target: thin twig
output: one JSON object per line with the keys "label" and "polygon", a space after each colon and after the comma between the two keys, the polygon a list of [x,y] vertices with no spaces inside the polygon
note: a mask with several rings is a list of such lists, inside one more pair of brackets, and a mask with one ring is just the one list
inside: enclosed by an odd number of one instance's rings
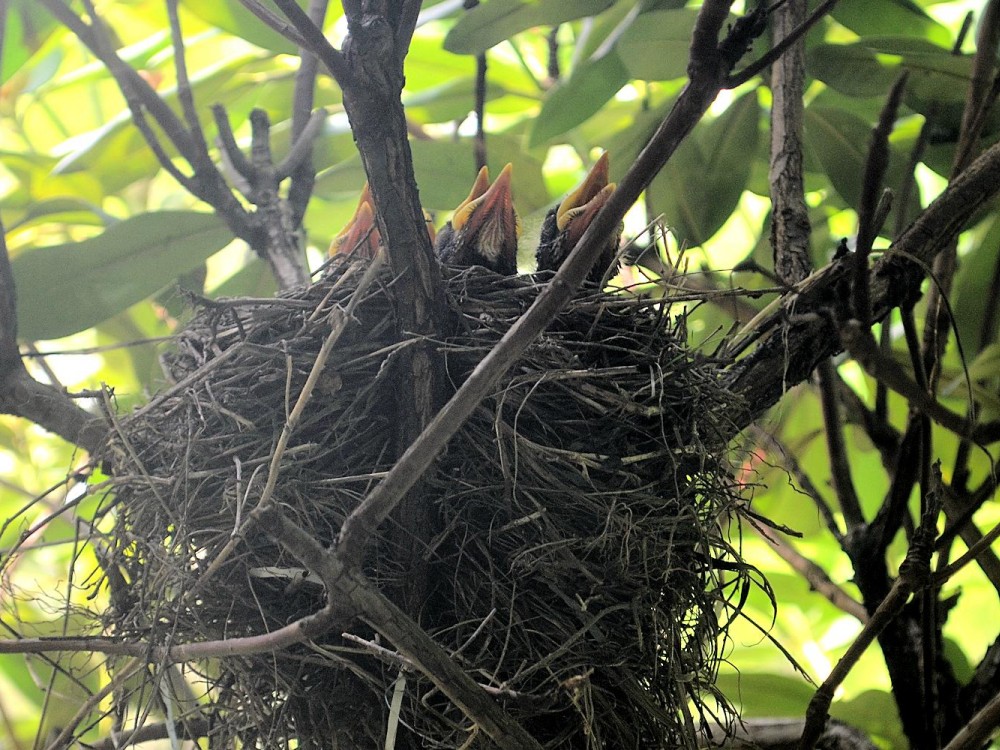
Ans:
{"label": "thin twig", "polygon": [[[313,116],[316,78],[319,64],[317,56],[305,47],[299,47],[300,64],[295,76],[295,84],[292,107],[292,142],[294,148]],[[291,179],[287,194],[287,200],[291,216],[291,225],[296,228],[301,225],[314,189],[316,171],[310,151],[290,175]],[[328,7],[328,0],[311,0],[307,12],[311,21],[319,28],[323,29]]]}
{"label": "thin twig", "polygon": [[[342,89],[355,84],[354,76],[342,52],[332,46],[323,33],[294,0],[273,0],[274,4],[279,8],[298,33],[299,37],[296,41],[297,46],[306,48],[313,52],[324,64],[337,81]],[[248,0],[241,0],[245,5]]]}
{"label": "thin twig", "polygon": [[875,126],[872,131],[862,179],[862,192],[858,208],[858,232],[855,252],[853,257],[855,270],[853,288],[855,317],[864,325],[871,325],[871,302],[869,286],[869,258],[876,237],[881,228],[877,209],[890,156],[889,141],[908,78],[908,73],[904,71],[894,82]]}
{"label": "thin twig", "polygon": [[806,722],[799,745],[800,750],[812,750],[826,725],[834,693],[867,649],[887,626],[899,615],[911,594],[929,582],[929,559],[933,546],[935,513],[926,513],[900,568],[900,575],[858,636],[835,666],[811,699],[806,712]]}
{"label": "thin twig", "polygon": [[209,161],[207,145],[195,105],[186,63],[186,54],[178,11],[178,0],[167,0],[167,10],[174,53],[174,62],[177,78],[177,91],[186,123],[194,144],[200,155],[200,162],[204,163]]}
{"label": "thin twig", "polygon": [[749,64],[742,70],[728,76],[724,87],[730,89],[738,87],[760,73],[773,63],[789,48],[836,5],[837,0],[827,0],[818,6],[801,25],[786,36],[759,59]]}
{"label": "thin twig", "polygon": [[820,594],[841,611],[851,615],[863,623],[867,623],[869,618],[864,606],[831,580],[824,569],[806,557],[778,535],[769,535],[758,529],[758,535],[794,570],[804,579],[811,589]]}
{"label": "thin twig", "polygon": [[402,0],[402,4],[397,17],[395,35],[395,45],[398,57],[397,64],[402,65],[408,50],[421,8],[422,0]]}
{"label": "thin twig", "polygon": [[311,116],[299,136],[294,142],[291,149],[282,161],[277,164],[274,169],[276,178],[280,181],[290,176],[302,166],[311,155],[313,145],[320,132],[327,115],[326,109],[318,109]]}
{"label": "thin twig", "polygon": [[849,322],[842,327],[841,336],[844,345],[867,373],[907,399],[913,407],[953,433],[983,444],[996,440],[1000,429],[1000,421],[981,423],[971,421],[942,405],[904,371],[894,359],[882,355],[871,333],[859,324],[855,325]]}
{"label": "thin twig", "polygon": [[831,480],[849,533],[864,526],[865,520],[853,481],[840,419],[837,382],[839,378],[832,360],[828,359],[820,363],[817,369],[827,447],[831,468]]}
{"label": "thin twig", "polygon": [[302,35],[296,30],[294,26],[283,20],[276,14],[256,0],[239,0],[242,5],[266,25],[290,41],[298,47],[306,47],[305,41]]}
{"label": "thin twig", "polygon": [[799,486],[800,490],[810,498],[820,514],[829,532],[838,540],[843,537],[843,533],[832,510],[812,481],[802,468],[795,456],[794,452],[788,449],[778,438],[768,431],[758,426],[754,425],[748,429],[756,442],[766,445],[769,450],[781,455],[782,464],[794,477]]}
{"label": "thin twig", "polygon": [[997,694],[979,711],[968,722],[952,739],[943,750],[969,750],[982,747],[988,742],[995,729],[1000,725],[1000,694]]}

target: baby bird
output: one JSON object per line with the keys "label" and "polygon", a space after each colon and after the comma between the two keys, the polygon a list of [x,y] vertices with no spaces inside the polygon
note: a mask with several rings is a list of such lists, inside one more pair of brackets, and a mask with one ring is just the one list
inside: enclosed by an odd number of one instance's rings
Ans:
{"label": "baby bird", "polygon": [[490,186],[487,167],[481,169],[468,196],[456,209],[451,220],[439,233],[435,244],[439,258],[444,263],[462,266],[481,265],[503,275],[517,274],[517,248],[522,225],[513,205],[511,191],[511,165],[507,163],[494,183]]}
{"label": "baby bird", "polygon": [[[542,227],[539,247],[536,252],[538,270],[557,271],[575,246],[597,214],[609,199],[615,188],[615,184],[609,182],[608,156],[606,151],[598,160],[580,185],[547,214]],[[622,227],[620,227],[608,238],[588,276],[589,281],[598,283],[615,264]]]}

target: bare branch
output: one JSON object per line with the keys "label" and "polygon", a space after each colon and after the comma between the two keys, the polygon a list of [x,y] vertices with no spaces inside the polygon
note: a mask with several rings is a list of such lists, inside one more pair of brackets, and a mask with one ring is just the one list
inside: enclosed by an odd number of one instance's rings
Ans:
{"label": "bare branch", "polygon": [[789,33],[758,60],[750,64],[742,70],[729,76],[726,81],[725,88],[736,88],[760,73],[775,61],[825,15],[831,11],[838,0],[827,0],[818,6],[801,25]]}
{"label": "bare branch", "polygon": [[825,727],[830,706],[836,690],[856,664],[867,648],[900,613],[912,593],[929,583],[929,558],[933,548],[935,509],[933,513],[926,513],[900,568],[900,575],[890,591],[872,615],[867,624],[815,693],[807,709],[806,722],[799,745],[800,750],[811,750]]}
{"label": "bare branch", "polygon": [[999,422],[978,423],[972,422],[942,405],[904,371],[902,367],[892,358],[883,356],[869,330],[856,321],[849,321],[843,327],[841,337],[845,346],[867,373],[907,399],[912,407],[925,414],[943,427],[960,436],[971,439],[975,442],[986,442],[995,437],[1000,427]]}
{"label": "bare branch", "polygon": [[603,245],[644,189],[713,102],[724,83],[726,73],[715,41],[728,13],[729,3],[709,0],[701,7],[692,44],[691,79],[665,119],[548,286],[523,316],[514,324],[400,458],[386,477],[343,523],[338,544],[338,554],[349,560],[359,561],[373,531],[387,517],[494,385],[567,302],[588,273]]}
{"label": "bare branch", "polygon": [[410,42],[415,29],[421,6],[421,0],[402,0],[402,5],[397,18],[396,37],[396,47],[398,55],[398,62],[401,66],[408,51]]}
{"label": "bare branch", "polygon": [[[964,172],[974,154],[980,132],[985,120],[981,113],[996,99],[996,85],[990,85],[996,69],[995,51],[1000,40],[1000,0],[989,0],[979,24],[975,56],[951,175],[952,180]],[[933,274],[936,283],[929,289],[927,297],[927,311],[923,340],[925,370],[932,388],[936,389],[940,371],[940,359],[946,347],[950,330],[950,314],[947,303],[957,265],[957,244],[953,241],[946,244],[934,259]]]}
{"label": "bare branch", "polygon": [[300,48],[307,46],[303,37],[295,28],[256,0],[239,0],[241,4],[266,25],[273,30],[280,34]]}
{"label": "bare branch", "polygon": [[[144,79],[112,50],[97,16],[89,26],[61,0],[40,0],[46,9],[58,20],[73,32],[105,67],[114,79],[126,101],[135,122],[163,168],[194,195],[213,206],[236,235],[251,244],[255,243],[257,231],[249,216],[229,189],[221,175],[208,158],[204,149],[199,149],[195,139],[182,122]],[[185,176],[177,169],[147,122],[143,110],[149,113],[180,154],[194,170],[194,176]]]}
{"label": "bare branch", "polygon": [[807,582],[810,588],[820,594],[840,610],[853,616],[863,623],[867,623],[869,618],[864,606],[853,598],[839,586],[831,580],[824,569],[800,553],[789,543],[776,534],[774,536],[758,531],[759,536],[794,570]]}
{"label": "bare branch", "polygon": [[[292,142],[294,148],[313,115],[315,85],[319,62],[317,56],[305,47],[299,46],[300,64],[295,76],[295,84],[292,107]],[[316,172],[312,160],[311,148],[295,169],[291,170],[291,181],[287,195],[292,225],[297,227],[301,225],[314,189]],[[328,6],[328,0],[310,0],[308,15],[311,21],[319,28],[323,28]]]}
{"label": "bare branch", "polygon": [[310,158],[314,142],[319,134],[327,115],[326,109],[318,109],[311,116],[300,134],[294,141],[291,149],[282,161],[277,164],[274,169],[276,178],[280,181],[290,176],[296,171]]}
{"label": "bare branch", "polygon": [[167,10],[174,53],[174,63],[177,76],[177,88],[178,96],[193,143],[199,154],[199,160],[203,163],[209,162],[208,148],[200,123],[195,105],[187,69],[185,47],[178,12],[178,0],[167,0]]}
{"label": "bare branch", "polygon": [[299,37],[296,43],[299,47],[304,47],[316,54],[336,80],[342,89],[355,84],[355,78],[343,54],[331,45],[321,30],[298,5],[294,0],[273,0],[274,4],[278,7],[298,32]]}
{"label": "bare branch", "polygon": [[[771,146],[769,176],[772,207],[771,240],[775,273],[784,284],[793,285],[809,275],[812,265],[810,258],[810,238],[811,228],[805,199],[803,157],[803,136],[805,59],[804,42],[800,37],[773,66],[771,80],[773,101],[771,109]],[[805,0],[789,0],[774,13],[774,41],[779,44],[802,25],[806,10]]]}
{"label": "bare branch", "polygon": [[[773,405],[787,388],[807,378],[820,360],[841,350],[839,335],[830,317],[830,300],[846,299],[844,285],[849,274],[844,259],[838,259],[805,280],[771,313],[756,323],[759,341],[756,349],[730,368],[730,385],[737,392],[742,393],[752,408],[747,416],[752,418]],[[894,307],[915,297],[924,274],[922,264],[927,264],[944,246],[961,232],[970,217],[1000,190],[1000,144],[994,144],[956,178],[896,240],[883,257],[872,268],[869,281],[872,297],[873,321],[880,320]],[[852,316],[851,310],[838,311],[844,321]]]}
{"label": "bare branch", "polygon": [[221,104],[214,104],[211,108],[217,129],[220,152],[223,158],[235,171],[233,178],[242,178],[246,187],[242,189],[245,195],[250,193],[250,181],[253,176],[253,167],[237,144],[227,112]]}
{"label": "bare branch", "polygon": [[855,253],[853,257],[855,270],[853,287],[855,317],[865,325],[870,325],[871,315],[871,301],[868,283],[869,259],[874,241],[881,227],[878,208],[885,174],[889,164],[889,141],[908,78],[908,73],[904,72],[894,82],[876,125],[872,132],[862,178],[862,192],[858,209],[858,231]]}
{"label": "bare branch", "polygon": [[953,738],[943,750],[969,750],[982,747],[988,742],[996,727],[1000,725],[1000,694],[996,694]]}
{"label": "bare branch", "polygon": [[860,501],[855,490],[842,429],[837,395],[839,378],[832,360],[826,359],[819,364],[817,370],[828,453],[831,467],[831,478],[849,533],[863,527],[865,523]]}
{"label": "bare branch", "polygon": [[77,445],[92,452],[99,449],[107,432],[103,421],[84,410],[63,391],[34,380],[24,366],[17,344],[16,288],[6,243],[4,226],[0,220],[0,412],[25,418]]}

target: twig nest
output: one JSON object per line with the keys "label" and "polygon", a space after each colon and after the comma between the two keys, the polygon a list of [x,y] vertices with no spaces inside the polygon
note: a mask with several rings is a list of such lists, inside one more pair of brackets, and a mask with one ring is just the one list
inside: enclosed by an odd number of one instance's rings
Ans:
{"label": "twig nest", "polygon": [[[742,406],[720,385],[719,366],[687,350],[683,316],[671,317],[665,304],[591,292],[582,292],[506,376],[452,441],[421,487],[434,525],[421,547],[427,568],[418,618],[423,628],[548,748],[689,747],[705,704],[716,706],[712,693],[724,600],[741,592],[747,573],[725,538],[737,495],[727,454],[727,417]],[[173,385],[125,422],[112,460],[119,511],[114,560],[131,584],[109,614],[116,635],[172,645],[270,632],[323,607],[324,587],[247,519],[266,485],[279,435],[331,328],[331,311],[351,314],[279,463],[274,499],[293,521],[326,545],[334,540],[343,521],[394,463],[401,348],[430,345],[450,385],[460,383],[544,288],[535,277],[502,277],[480,268],[445,271],[454,326],[431,342],[400,336],[384,286],[392,282],[385,271],[367,291],[357,292],[358,268],[345,261],[309,290],[273,299],[216,303],[200,312],[164,362]],[[336,737],[343,747],[376,747],[384,741],[393,686],[405,674],[399,746],[460,748],[476,730],[464,716],[364,624],[349,621],[341,632],[276,653],[186,665],[206,690],[213,734],[259,747],[283,747],[295,737],[303,748]],[[391,597],[404,599],[412,569],[399,542],[410,532],[389,520],[373,543],[365,572]]]}

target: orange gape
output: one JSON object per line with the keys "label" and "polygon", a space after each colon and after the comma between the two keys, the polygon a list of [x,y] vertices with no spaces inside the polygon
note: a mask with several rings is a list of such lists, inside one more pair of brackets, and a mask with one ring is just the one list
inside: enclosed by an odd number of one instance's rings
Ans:
{"label": "orange gape", "polygon": [[352,253],[362,258],[373,259],[381,243],[381,239],[375,217],[374,204],[367,181],[363,188],[356,211],[345,227],[336,235],[332,241],[328,252],[331,256],[342,253]]}
{"label": "orange gape", "polygon": [[[328,251],[329,256],[351,253],[360,258],[373,259],[382,243],[377,221],[374,203],[367,181],[362,190],[358,205],[354,214],[347,224],[333,239]],[[431,219],[427,212],[423,211],[425,224],[432,244],[435,240],[435,233]]]}

